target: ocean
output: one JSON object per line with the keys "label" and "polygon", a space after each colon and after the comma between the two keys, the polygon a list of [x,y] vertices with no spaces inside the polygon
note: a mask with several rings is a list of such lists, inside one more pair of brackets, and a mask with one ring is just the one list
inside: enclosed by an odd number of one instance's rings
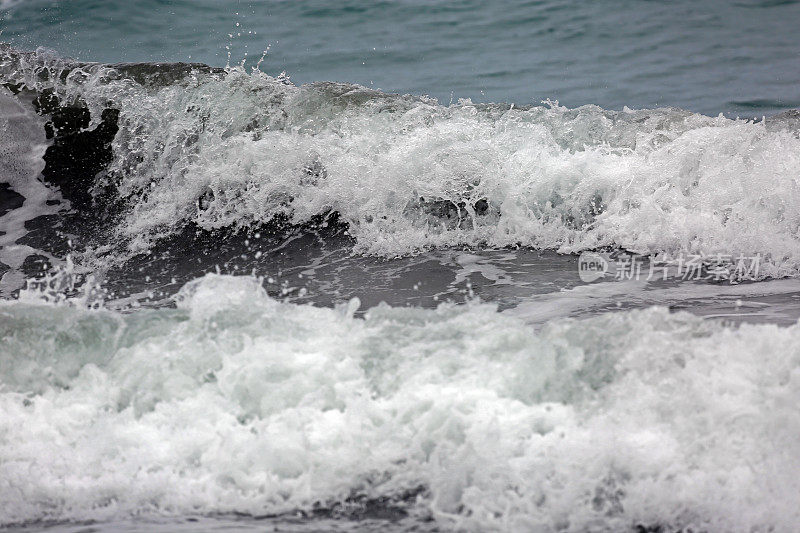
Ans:
{"label": "ocean", "polygon": [[800,151],[800,3],[786,1],[654,2],[640,1],[388,2],[0,0],[0,529],[16,532],[157,531],[364,531],[791,532],[800,521]]}

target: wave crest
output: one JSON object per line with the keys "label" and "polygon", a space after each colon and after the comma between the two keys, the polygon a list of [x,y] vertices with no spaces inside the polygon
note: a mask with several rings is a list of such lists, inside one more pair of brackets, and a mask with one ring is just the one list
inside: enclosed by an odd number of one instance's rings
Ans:
{"label": "wave crest", "polygon": [[570,110],[555,103],[525,107],[503,104],[476,105],[464,100],[447,107],[427,98],[387,94],[354,85],[326,82],[295,86],[287,79],[237,67],[223,70],[193,65],[79,65],[42,51],[26,55],[5,47],[0,77],[35,90],[52,90],[63,99],[79,100],[91,110],[93,128],[109,106],[119,110],[111,164],[94,179],[94,195],[107,194],[120,211],[116,236],[131,251],[147,250],[156,240],[192,223],[205,230],[250,228],[280,218],[299,224],[333,211],[348,225],[359,252],[387,256],[411,253],[427,247],[522,245],[568,252],[617,247],[654,256],[737,254],[762,256],[762,276],[796,275],[800,269],[800,188],[800,139],[791,116],[756,122],[709,117],[675,109],[609,111],[592,105]]}

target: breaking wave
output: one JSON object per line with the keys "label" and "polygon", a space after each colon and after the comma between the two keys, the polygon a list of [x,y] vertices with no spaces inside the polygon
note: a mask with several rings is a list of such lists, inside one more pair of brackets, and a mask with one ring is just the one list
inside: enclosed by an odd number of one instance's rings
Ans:
{"label": "breaking wave", "polygon": [[43,50],[26,54],[6,46],[0,49],[0,80],[7,86],[44,95],[41,112],[73,107],[89,109],[86,131],[108,127],[111,156],[82,192],[114,220],[113,240],[129,252],[145,251],[162,238],[191,225],[204,230],[249,230],[274,221],[300,225],[335,214],[354,238],[356,252],[393,257],[437,246],[527,246],[570,253],[591,249],[620,249],[667,258],[683,254],[761,255],[761,277],[795,276],[800,270],[800,142],[796,116],[791,112],[758,122],[706,116],[676,109],[609,111],[592,105],[569,110],[552,101],[543,106],[479,105],[463,100],[447,107],[430,98],[387,94],[355,85],[327,82],[296,86],[284,76],[275,77],[239,66],[221,69],[185,64],[106,65],[77,63]]}
{"label": "breaking wave", "polygon": [[258,516],[313,509],[359,498],[393,502],[402,512],[466,530],[525,530],[614,531],[657,525],[668,530],[745,531],[790,530],[800,519],[796,502],[800,469],[796,409],[800,396],[800,328],[749,324],[735,329],[663,308],[615,313],[584,320],[565,319],[548,323],[539,332],[488,304],[444,305],[434,310],[380,306],[368,310],[365,320],[352,318],[358,301],[334,309],[282,303],[268,297],[257,279],[209,275],[186,284],[176,297],[178,309],[144,310],[129,314],[38,301],[30,290],[18,301],[0,301],[0,359],[3,385],[0,394],[0,511],[4,525],[38,520],[105,520],[131,516],[242,513]]}

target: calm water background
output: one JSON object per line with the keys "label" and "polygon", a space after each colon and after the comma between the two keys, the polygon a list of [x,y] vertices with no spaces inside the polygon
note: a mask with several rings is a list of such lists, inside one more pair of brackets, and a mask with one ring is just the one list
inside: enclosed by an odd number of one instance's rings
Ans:
{"label": "calm water background", "polygon": [[562,0],[481,2],[370,1],[366,0],[227,2],[208,0],[112,2],[89,1],[13,0],[0,4],[0,38],[22,48],[50,47],[63,54],[94,61],[195,61],[224,66],[229,46],[233,63],[247,56],[253,65],[267,47],[269,51],[261,69],[275,75],[284,70],[297,83],[325,80],[354,82],[392,92],[432,95],[447,104],[452,98],[525,104],[553,98],[570,107],[593,103],[606,108],[676,106],[704,113],[754,117],[800,106],[800,4],[792,1],[670,1],[615,0],[592,2],[570,2]]}

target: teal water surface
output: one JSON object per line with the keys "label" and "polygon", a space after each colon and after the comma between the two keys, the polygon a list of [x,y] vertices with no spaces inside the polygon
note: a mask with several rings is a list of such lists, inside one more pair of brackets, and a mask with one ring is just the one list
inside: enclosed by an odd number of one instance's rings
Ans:
{"label": "teal water surface", "polygon": [[233,63],[248,57],[251,65],[269,48],[261,69],[275,76],[283,70],[296,82],[345,81],[394,92],[432,95],[445,104],[454,98],[526,104],[552,99],[570,107],[593,103],[607,109],[677,106],[700,113],[758,117],[800,105],[800,46],[797,39],[800,4],[790,1],[651,2],[638,0],[609,0],[597,2],[570,2],[563,0],[480,2],[468,0],[431,2],[416,0],[327,2],[182,0],[129,2],[13,0],[0,7],[0,39],[23,48],[48,47],[80,59],[102,61],[195,61],[224,66],[229,50]]}

